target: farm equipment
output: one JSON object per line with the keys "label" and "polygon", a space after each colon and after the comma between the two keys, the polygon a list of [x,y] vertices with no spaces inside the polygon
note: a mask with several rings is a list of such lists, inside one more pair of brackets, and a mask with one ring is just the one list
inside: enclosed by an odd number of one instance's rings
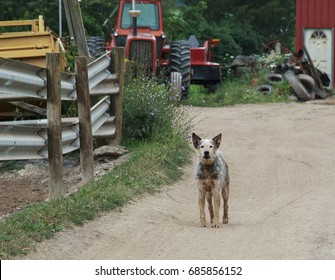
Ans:
{"label": "farm equipment", "polygon": [[[182,97],[186,97],[191,83],[197,84],[201,84],[212,89],[221,82],[221,72],[219,64],[211,62],[211,48],[221,40],[217,39],[207,40],[201,48],[195,37],[191,36],[189,41],[174,41],[169,45],[165,45],[167,41],[163,26],[162,0],[145,0],[139,1],[123,0],[119,0],[117,12],[117,17],[114,29],[112,31],[110,39],[106,42],[106,49],[109,50],[115,47],[125,47],[125,57],[130,61],[143,66],[153,74],[167,76],[180,77],[176,84],[181,86],[180,92]],[[182,75],[170,75],[176,72]]]}
{"label": "farm equipment", "polygon": [[[21,61],[30,64],[42,67],[46,67],[46,53],[51,52],[60,52],[62,44],[57,35],[44,25],[44,20],[42,15],[38,19],[30,20],[0,21],[0,28],[4,28],[6,32],[0,32],[0,57],[3,57]],[[10,32],[11,28],[16,29],[21,28],[26,31],[20,31]],[[65,69],[66,65],[66,61],[63,57],[62,62],[62,68]],[[27,27],[30,29],[27,32]]]}
{"label": "farm equipment", "polygon": [[[46,67],[46,54],[52,52],[61,52],[62,48],[62,44],[58,36],[47,27],[45,28],[43,16],[39,16],[39,19],[27,20],[0,21],[0,57],[7,58],[19,61],[41,67]],[[27,105],[31,110],[31,107],[26,102],[4,102],[0,101],[0,118],[5,117],[5,118],[20,115],[16,107],[21,107],[27,110]],[[66,59],[62,55],[61,66],[65,71],[67,64]],[[35,104],[37,102],[29,102]],[[3,86],[8,86],[7,83]],[[25,114],[31,114],[26,112],[25,112]]]}

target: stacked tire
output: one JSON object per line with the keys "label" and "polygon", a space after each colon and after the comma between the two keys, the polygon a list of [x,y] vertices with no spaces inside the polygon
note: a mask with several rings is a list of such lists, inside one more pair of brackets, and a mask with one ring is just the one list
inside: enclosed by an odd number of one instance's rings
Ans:
{"label": "stacked tire", "polygon": [[298,99],[298,100],[302,101],[306,101],[313,100],[317,97],[323,99],[329,96],[327,92],[316,87],[315,81],[311,76],[304,74],[300,74],[296,75],[292,70],[289,70],[284,73],[284,76],[293,89],[294,93]]}
{"label": "stacked tire", "polygon": [[273,90],[273,86],[275,83],[279,83],[282,82],[283,78],[281,74],[271,72],[270,74],[269,72],[267,79],[268,77],[268,84],[264,84],[260,86],[259,86],[257,90],[264,95],[268,95],[272,94]]}

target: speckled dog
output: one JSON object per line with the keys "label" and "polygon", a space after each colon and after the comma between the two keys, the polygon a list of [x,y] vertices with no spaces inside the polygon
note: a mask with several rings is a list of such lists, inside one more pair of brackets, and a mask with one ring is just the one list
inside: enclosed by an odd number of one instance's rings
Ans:
{"label": "speckled dog", "polygon": [[[224,159],[223,155],[218,149],[221,142],[221,133],[212,139],[202,139],[193,132],[192,137],[193,144],[198,153],[198,161],[196,167],[196,179],[198,191],[198,200],[200,212],[200,224],[204,227],[206,226],[205,213],[205,198],[207,199],[210,216],[211,226],[215,228],[219,227],[219,215],[221,196],[222,195],[224,205],[223,210],[223,224],[228,224],[228,213],[229,181],[228,167]],[[213,204],[212,199],[214,202],[214,210],[213,208]]]}

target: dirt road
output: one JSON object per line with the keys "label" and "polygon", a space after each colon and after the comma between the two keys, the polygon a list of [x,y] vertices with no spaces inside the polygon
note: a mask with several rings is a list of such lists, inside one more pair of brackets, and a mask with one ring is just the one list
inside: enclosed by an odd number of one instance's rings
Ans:
{"label": "dirt road", "polygon": [[179,182],[164,189],[156,195],[144,197],[115,212],[105,215],[99,219],[88,223],[84,226],[58,233],[55,239],[44,242],[37,246],[37,251],[25,257],[27,259],[335,259],[335,109],[334,102],[321,103],[245,105],[222,108],[194,108],[192,112],[199,114],[196,118],[200,122],[196,125],[195,132],[200,135],[213,136],[223,132],[222,150],[229,165],[231,181],[230,210],[230,223],[217,229],[199,227],[197,197],[194,181],[194,169],[193,164],[184,167],[184,176]]}

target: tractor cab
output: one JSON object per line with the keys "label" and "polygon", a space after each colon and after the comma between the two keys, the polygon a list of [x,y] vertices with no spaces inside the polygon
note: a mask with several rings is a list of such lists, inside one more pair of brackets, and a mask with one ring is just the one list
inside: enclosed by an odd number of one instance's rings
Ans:
{"label": "tractor cab", "polygon": [[162,50],[165,43],[165,35],[163,31],[162,10],[162,4],[160,0],[151,1],[149,0],[137,1],[137,2],[129,0],[120,0],[119,3],[118,14],[116,24],[111,35],[111,48],[116,47],[124,47],[126,57],[129,61],[133,61],[144,66],[154,73],[157,71],[158,61],[162,54]]}
{"label": "tractor cab", "polygon": [[139,3],[135,5],[135,11],[140,11],[136,16],[136,12],[133,12],[131,3],[124,3],[122,9],[122,14],[120,24],[120,28],[128,30],[133,27],[132,15],[137,17],[137,28],[148,28],[156,31],[160,29],[159,13],[158,9],[158,5],[153,3]]}

